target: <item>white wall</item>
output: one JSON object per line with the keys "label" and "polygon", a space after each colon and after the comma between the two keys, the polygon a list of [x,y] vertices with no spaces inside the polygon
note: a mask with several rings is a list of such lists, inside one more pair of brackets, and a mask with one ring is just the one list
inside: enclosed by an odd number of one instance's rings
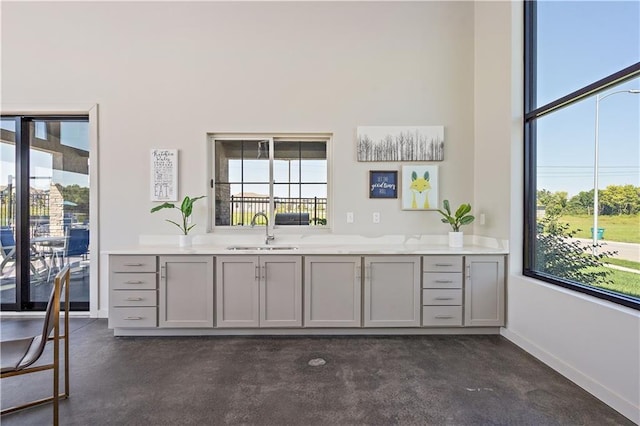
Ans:
{"label": "white wall", "polygon": [[[486,213],[487,225],[473,224],[477,234],[509,239],[512,248],[508,286],[508,324],[503,334],[638,422],[638,365],[640,341],[638,313],[521,277],[522,218],[521,52],[522,6],[519,2],[481,2],[219,3],[77,2],[65,3],[5,2],[2,6],[2,103],[24,105],[99,104],[101,249],[107,250],[135,244],[139,234],[173,234],[162,215],[149,215],[149,149],[156,147],[181,149],[180,195],[206,192],[206,133],[232,131],[333,132],[334,232],[346,234],[447,233],[435,212],[401,212],[399,201],[367,199],[367,170],[400,168],[394,163],[359,163],[355,161],[355,130],[358,125],[445,125],[446,159],[441,165],[441,198],[448,198],[455,204],[472,200],[476,212]],[[205,210],[196,210],[197,232],[204,232]],[[356,223],[348,226],[344,220],[346,211],[356,212]],[[381,225],[370,224],[373,210],[382,212]]]}
{"label": "white wall", "polygon": [[[149,149],[156,147],[180,149],[180,196],[207,193],[206,133],[231,131],[324,132],[333,133],[333,229],[334,233],[374,235],[394,233],[445,234],[448,230],[435,212],[401,212],[399,200],[369,200],[367,187],[368,169],[399,169],[399,163],[359,163],[355,161],[355,133],[357,125],[445,125],[446,160],[440,163],[440,194],[456,203],[473,199],[473,99],[473,4],[465,2],[402,3],[216,2],[127,2],[13,3],[2,4],[3,103],[93,102],[100,105],[100,176],[101,250],[136,244],[139,234],[176,234],[163,215],[149,215]],[[196,234],[207,230],[204,203],[195,205]],[[356,223],[346,224],[346,211],[355,211]],[[381,212],[381,225],[372,225],[373,211]]]}
{"label": "white wall", "polygon": [[636,422],[640,423],[640,316],[637,311],[524,277],[522,273],[522,202],[523,196],[522,171],[522,85],[523,73],[522,50],[522,4],[509,2],[476,2],[475,9],[475,151],[474,165],[476,206],[487,214],[487,226],[476,225],[476,233],[501,236],[508,232],[511,250],[508,280],[507,309],[508,322],[503,335]]}

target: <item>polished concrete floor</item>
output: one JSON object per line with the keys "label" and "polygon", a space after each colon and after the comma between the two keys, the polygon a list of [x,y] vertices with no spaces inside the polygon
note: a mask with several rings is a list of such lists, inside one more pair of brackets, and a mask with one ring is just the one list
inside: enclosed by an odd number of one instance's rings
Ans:
{"label": "polished concrete floor", "polygon": [[[500,336],[328,337],[114,337],[105,320],[81,319],[71,320],[71,398],[61,403],[61,425],[213,425],[220,424],[275,425],[632,425],[630,421]],[[50,388],[50,373],[39,373],[2,380],[1,397],[3,409],[35,394],[43,397]],[[2,417],[2,426],[51,424],[52,406],[46,405]],[[2,339],[34,333],[40,323],[32,320],[2,318]],[[325,365],[311,366],[309,361],[320,358],[326,361]]]}

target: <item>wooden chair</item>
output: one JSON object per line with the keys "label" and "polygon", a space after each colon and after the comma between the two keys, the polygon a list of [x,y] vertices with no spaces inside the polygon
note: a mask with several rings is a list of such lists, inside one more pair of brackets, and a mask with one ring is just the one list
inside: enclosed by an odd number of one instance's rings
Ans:
{"label": "wooden chair", "polygon": [[[58,426],[59,408],[59,399],[68,399],[69,393],[69,293],[70,271],[69,266],[65,266],[55,277],[54,283],[48,303],[42,331],[40,335],[24,338],[4,341],[0,342],[0,349],[1,379],[31,373],[49,370],[53,370],[53,392],[52,396],[2,410],[2,415],[53,401],[53,425]],[[48,341],[53,341],[53,362],[48,364],[34,365],[41,357]],[[64,339],[64,392],[59,394],[60,354],[60,339]],[[61,294],[64,289],[64,334],[61,334],[60,325],[60,316]]]}

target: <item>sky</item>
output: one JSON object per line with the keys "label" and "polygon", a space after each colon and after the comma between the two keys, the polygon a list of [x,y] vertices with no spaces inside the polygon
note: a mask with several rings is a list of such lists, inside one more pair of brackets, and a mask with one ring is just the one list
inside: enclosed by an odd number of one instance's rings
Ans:
{"label": "sky", "polygon": [[[538,79],[537,104],[540,106],[640,61],[640,1],[613,2],[541,1],[538,5]],[[538,189],[569,192],[569,196],[593,189],[594,175],[596,98],[594,96],[539,119],[537,128],[538,152]],[[640,185],[640,94],[617,93],[599,101],[599,147],[598,188],[603,189],[609,185]],[[624,84],[603,92],[602,96],[619,91],[640,88],[640,79],[636,78]]]}

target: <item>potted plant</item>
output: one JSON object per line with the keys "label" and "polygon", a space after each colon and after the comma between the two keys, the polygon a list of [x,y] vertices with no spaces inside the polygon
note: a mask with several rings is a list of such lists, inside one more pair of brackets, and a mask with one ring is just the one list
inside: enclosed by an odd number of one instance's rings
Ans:
{"label": "potted plant", "polygon": [[199,199],[206,197],[204,196],[200,196],[192,198],[188,196],[185,196],[179,208],[173,203],[166,202],[151,209],[151,213],[167,208],[174,208],[181,211],[182,219],[182,223],[180,224],[169,219],[164,219],[167,221],[177,226],[182,232],[180,236],[180,247],[188,247],[192,244],[188,234],[191,229],[196,226],[195,224],[189,225],[190,220],[189,219],[193,210],[193,203]]}
{"label": "potted plant", "polygon": [[444,223],[447,223],[451,225],[453,231],[449,233],[449,247],[463,247],[463,232],[459,231],[462,225],[467,225],[473,222],[475,218],[474,216],[470,214],[471,210],[471,204],[461,204],[452,216],[452,214],[448,200],[444,200],[443,203],[444,211],[439,209],[438,212],[444,217],[440,220]]}

